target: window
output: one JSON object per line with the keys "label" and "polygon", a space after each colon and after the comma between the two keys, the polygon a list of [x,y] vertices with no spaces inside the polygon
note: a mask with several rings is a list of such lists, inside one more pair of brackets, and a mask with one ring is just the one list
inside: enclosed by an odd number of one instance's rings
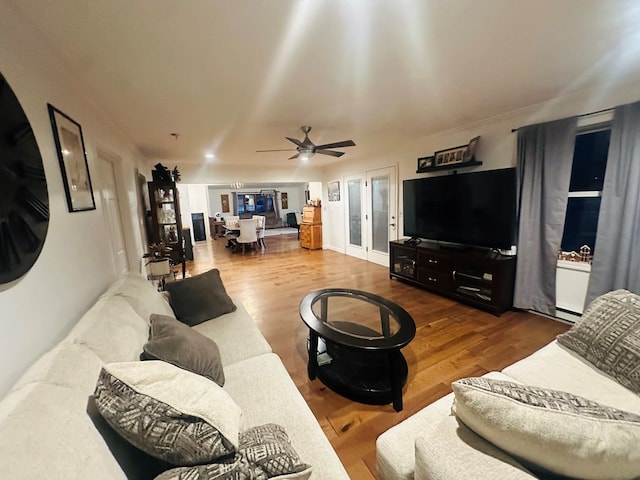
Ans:
{"label": "window", "polygon": [[595,242],[600,204],[606,166],[610,137],[610,130],[608,126],[594,129],[593,127],[582,131],[576,136],[567,209],[561,246],[561,250],[565,252],[579,252],[584,245],[588,246],[592,255],[595,251]]}

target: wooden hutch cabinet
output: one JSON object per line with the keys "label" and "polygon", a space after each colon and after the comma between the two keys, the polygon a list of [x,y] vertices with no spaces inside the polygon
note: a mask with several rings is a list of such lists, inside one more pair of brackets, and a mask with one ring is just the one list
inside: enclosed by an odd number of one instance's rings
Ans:
{"label": "wooden hutch cabinet", "polygon": [[171,247],[171,260],[173,264],[182,263],[183,267],[183,275],[185,268],[181,218],[180,213],[179,192],[176,186],[175,182],[148,182],[148,187],[151,209],[151,234],[150,243],[157,243],[164,242],[166,246]]}
{"label": "wooden hutch cabinet", "polygon": [[320,206],[304,206],[302,214],[302,222],[300,225],[300,246],[312,250],[322,248],[322,231],[321,208]]}

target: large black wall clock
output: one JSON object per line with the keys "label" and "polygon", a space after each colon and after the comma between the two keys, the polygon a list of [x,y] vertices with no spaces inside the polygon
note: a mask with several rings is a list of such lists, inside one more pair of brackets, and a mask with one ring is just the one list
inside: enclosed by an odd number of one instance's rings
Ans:
{"label": "large black wall clock", "polygon": [[0,73],[0,284],[5,284],[19,278],[29,271],[39,256],[45,240],[49,221],[49,200],[46,179],[41,156],[36,140],[28,120],[15,95],[4,77]]}

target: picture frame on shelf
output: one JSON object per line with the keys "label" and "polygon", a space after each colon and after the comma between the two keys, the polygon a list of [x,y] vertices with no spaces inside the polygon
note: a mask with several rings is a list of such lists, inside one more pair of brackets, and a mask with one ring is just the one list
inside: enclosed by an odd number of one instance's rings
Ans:
{"label": "picture frame on shelf", "polygon": [[69,212],[87,211],[96,209],[81,125],[49,103],[48,108],[57,153],[60,165]]}
{"label": "picture frame on shelf", "polygon": [[475,159],[475,155],[477,148],[479,142],[480,136],[476,136],[470,140],[464,155],[463,160],[465,162],[472,161]]}
{"label": "picture frame on shelf", "polygon": [[479,143],[480,135],[471,139],[468,144],[441,150],[435,152],[433,156],[417,158],[417,168],[416,173],[420,173],[434,171],[438,170],[453,169],[461,167],[474,166],[482,165],[482,162],[476,160],[475,155]]}
{"label": "picture frame on shelf", "polygon": [[427,157],[422,157],[417,159],[417,168],[416,173],[421,173],[433,168],[434,164],[434,156],[429,156]]}
{"label": "picture frame on shelf", "polygon": [[434,156],[435,158],[435,167],[440,166],[463,163],[468,145],[463,145],[461,146],[455,147],[435,152]]}

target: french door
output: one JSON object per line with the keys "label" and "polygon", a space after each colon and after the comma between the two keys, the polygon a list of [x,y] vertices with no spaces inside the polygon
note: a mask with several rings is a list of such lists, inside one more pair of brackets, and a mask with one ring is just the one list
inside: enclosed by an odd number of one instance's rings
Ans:
{"label": "french door", "polygon": [[389,266],[389,241],[397,238],[397,198],[396,175],[395,166],[366,172],[361,174],[348,176],[344,178],[346,189],[346,254],[364,259],[385,266]]}

